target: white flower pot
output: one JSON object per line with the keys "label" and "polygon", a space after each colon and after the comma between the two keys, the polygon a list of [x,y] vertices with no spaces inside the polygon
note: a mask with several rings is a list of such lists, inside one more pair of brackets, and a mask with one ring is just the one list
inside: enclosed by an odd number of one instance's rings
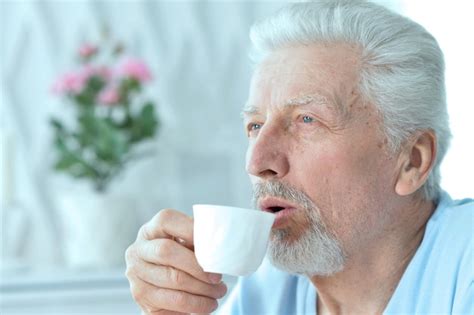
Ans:
{"label": "white flower pot", "polygon": [[62,194],[59,198],[59,209],[65,262],[68,267],[75,268],[110,268],[124,265],[124,253],[127,247],[135,240],[138,230],[138,222],[134,199],[128,196],[108,193],[100,194],[89,190],[79,192],[73,191]]}

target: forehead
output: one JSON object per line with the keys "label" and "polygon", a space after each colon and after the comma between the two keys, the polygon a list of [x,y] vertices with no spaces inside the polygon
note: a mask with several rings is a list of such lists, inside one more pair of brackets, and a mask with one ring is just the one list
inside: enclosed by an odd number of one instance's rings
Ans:
{"label": "forehead", "polygon": [[344,104],[344,98],[353,91],[358,81],[359,69],[359,51],[348,44],[335,44],[329,45],[317,44],[319,45],[292,47],[278,50],[269,55],[256,69],[253,75],[250,88],[249,98],[244,111],[270,106],[280,106],[304,102],[311,100],[329,105],[338,106]]}

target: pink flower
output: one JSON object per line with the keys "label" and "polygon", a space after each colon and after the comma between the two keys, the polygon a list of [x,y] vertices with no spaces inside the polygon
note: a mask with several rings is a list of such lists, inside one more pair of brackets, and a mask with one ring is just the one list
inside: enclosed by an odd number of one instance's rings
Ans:
{"label": "pink flower", "polygon": [[150,81],[152,77],[151,73],[147,65],[142,61],[136,58],[127,58],[122,60],[118,66],[117,71],[119,76],[131,77],[141,82]]}
{"label": "pink flower", "polygon": [[69,93],[76,94],[81,92],[85,86],[90,77],[95,76],[93,75],[102,77],[106,82],[112,77],[111,70],[105,66],[100,66],[96,67],[89,65],[87,65],[82,68],[78,70],[66,73],[59,77],[57,81],[52,85],[52,91],[57,94],[65,94]]}
{"label": "pink flower", "polygon": [[91,44],[86,42],[87,43],[84,43],[80,46],[78,51],[80,56],[84,58],[88,58],[92,56],[97,53],[98,49],[97,46]]}
{"label": "pink flower", "polygon": [[97,68],[94,67],[90,65],[85,65],[85,66],[80,69],[79,68],[78,75],[82,81],[83,80],[85,83],[91,77],[97,74]]}
{"label": "pink flower", "polygon": [[106,105],[113,105],[118,103],[120,99],[120,94],[118,90],[115,86],[109,86],[102,90],[98,96],[98,101],[103,104]]}
{"label": "pink flower", "polygon": [[59,77],[57,81],[53,84],[52,89],[53,92],[58,94],[73,93],[79,93],[84,87],[87,79],[82,73],[74,72],[68,72]]}
{"label": "pink flower", "polygon": [[95,74],[101,77],[107,81],[111,79],[112,79],[112,70],[106,66],[100,66],[96,68],[95,69],[94,74]]}

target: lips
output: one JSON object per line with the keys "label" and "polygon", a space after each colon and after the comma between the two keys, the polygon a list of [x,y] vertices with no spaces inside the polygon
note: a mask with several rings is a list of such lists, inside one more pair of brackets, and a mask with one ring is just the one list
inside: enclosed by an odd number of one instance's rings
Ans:
{"label": "lips", "polygon": [[285,210],[295,209],[295,206],[288,202],[282,199],[273,197],[267,197],[262,199],[259,203],[259,208],[263,211],[273,213],[277,213],[282,211]]}
{"label": "lips", "polygon": [[274,229],[278,229],[283,228],[289,224],[291,218],[295,212],[297,208],[296,206],[283,199],[278,198],[274,197],[268,197],[260,199],[262,200],[259,203],[259,208],[263,211],[275,214],[276,218],[272,227]]}

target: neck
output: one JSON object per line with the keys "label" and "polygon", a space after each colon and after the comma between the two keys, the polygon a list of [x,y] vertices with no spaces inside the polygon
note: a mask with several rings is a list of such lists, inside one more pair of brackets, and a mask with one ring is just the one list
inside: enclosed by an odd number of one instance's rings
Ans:
{"label": "neck", "polygon": [[[360,247],[348,255],[344,270],[334,275],[326,277],[316,276],[311,277],[312,283],[317,287],[318,295],[318,314],[382,314],[408,265],[422,241],[426,224],[434,209],[434,203],[426,201],[420,201],[412,204],[409,210],[405,209],[397,214],[397,218],[392,221],[396,223],[385,229],[365,247]],[[410,214],[402,217],[403,214]]]}

